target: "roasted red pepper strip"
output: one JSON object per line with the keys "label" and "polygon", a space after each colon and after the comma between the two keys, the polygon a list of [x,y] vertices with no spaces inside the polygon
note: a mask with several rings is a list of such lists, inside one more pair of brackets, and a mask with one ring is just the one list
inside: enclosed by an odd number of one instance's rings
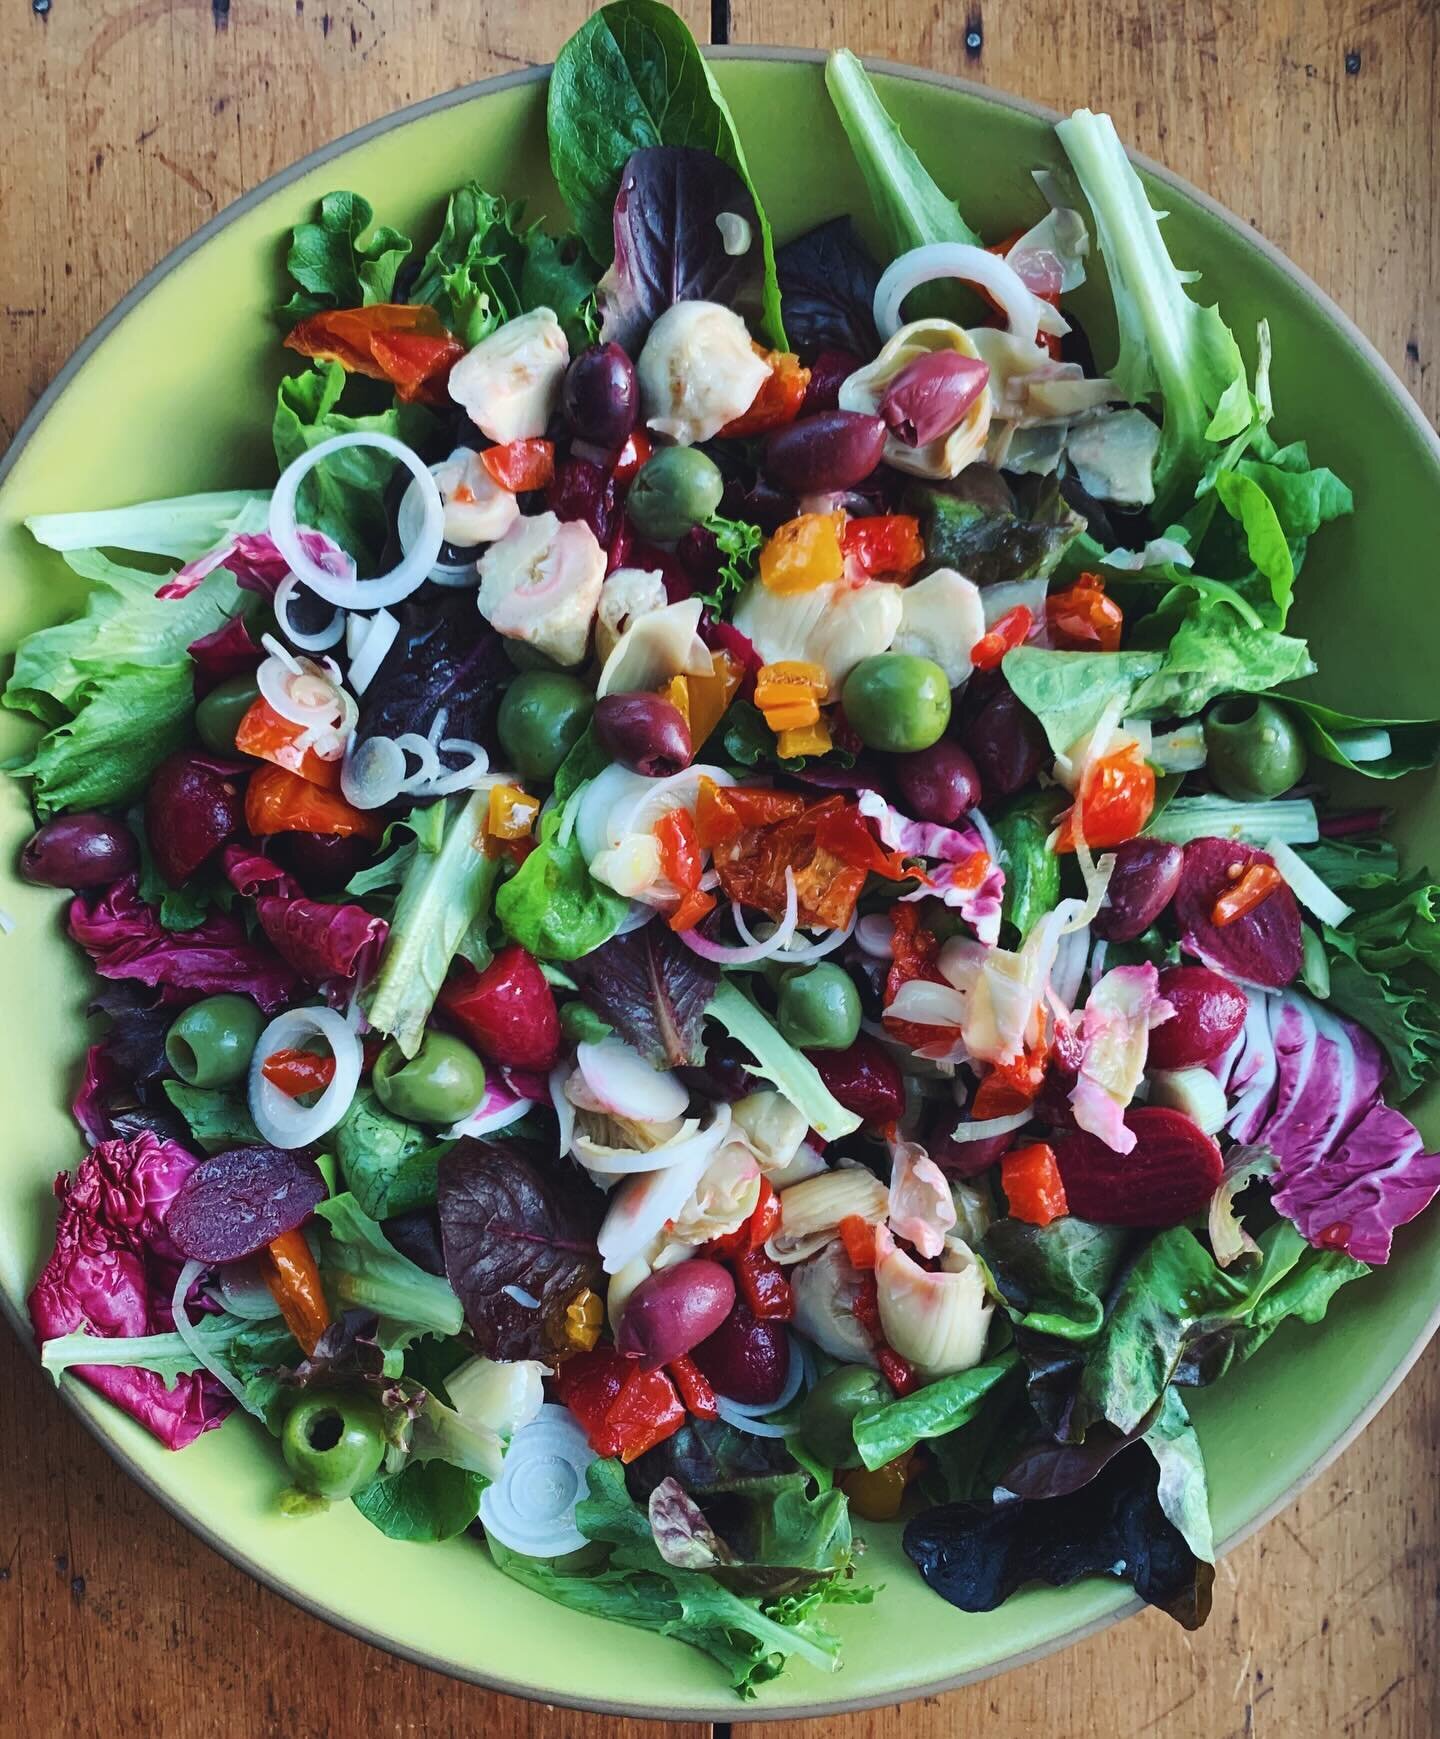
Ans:
{"label": "roasted red pepper strip", "polygon": [[778,1195],[768,1180],[762,1177],[756,1206],[750,1215],[737,1230],[710,1241],[707,1252],[718,1256],[733,1257],[751,1250],[761,1249],[779,1228],[781,1213]]}
{"label": "roasted red pepper strip", "polygon": [[330,1323],[330,1315],[317,1264],[302,1230],[297,1227],[281,1235],[266,1247],[262,1268],[266,1283],[280,1310],[282,1317],[307,1357],[313,1354],[318,1340]]}
{"label": "roasted red pepper strip", "polygon": [[[916,980],[940,983],[946,982],[938,969],[939,939],[921,923],[916,903],[897,901],[891,908],[892,939],[892,963],[887,977],[885,1003],[892,1002],[904,984]],[[886,1016],[883,1023],[887,1032],[913,1049],[936,1044],[956,1035],[955,1030]]]}
{"label": "roasted red pepper strip", "polygon": [[975,1121],[982,1121],[1014,1114],[1026,1109],[1032,1104],[1043,1086],[1048,1058],[1048,1047],[1041,1045],[1030,1050],[1011,1063],[994,1065],[980,1083],[970,1107],[970,1115]]}
{"label": "roasted red pepper strip", "polygon": [[719,1417],[716,1395],[712,1386],[690,1357],[683,1355],[664,1367],[672,1379],[688,1412],[698,1417],[712,1419]]}
{"label": "roasted red pepper strip", "polygon": [[[1155,772],[1134,742],[1095,763],[1086,774],[1080,801],[1086,844],[1093,850],[1106,849],[1128,841],[1140,833],[1153,811],[1156,787]],[[1062,818],[1054,850],[1059,854],[1075,850],[1074,807]]]}
{"label": "roasted red pepper strip", "polygon": [[1121,607],[1105,594],[1103,576],[1086,572],[1071,586],[1046,598],[1045,610],[1051,645],[1057,649],[1113,652],[1119,649],[1124,620]]}
{"label": "roasted red pepper strip", "polygon": [[685,1410],[669,1377],[662,1370],[642,1371],[636,1361],[622,1356],[611,1346],[601,1346],[588,1353],[578,1353],[561,1363],[552,1381],[555,1393],[582,1425],[592,1448],[602,1456],[616,1456],[628,1463],[674,1433],[685,1422]]}
{"label": "roasted red pepper strip", "polygon": [[1031,611],[1025,605],[1017,605],[998,619],[990,630],[976,643],[971,653],[971,661],[974,668],[987,671],[998,668],[1006,654],[1024,643],[1031,630],[1033,619]]}
{"label": "roasted red pepper strip", "polygon": [[848,519],[842,538],[842,551],[866,576],[892,579],[910,575],[926,558],[917,518],[903,513]]}
{"label": "roasted red pepper strip", "polygon": [[424,304],[375,304],[370,307],[322,311],[299,322],[284,340],[286,347],[318,361],[337,361],[348,371],[391,382],[402,401],[444,403],[449,370],[465,353],[465,348],[445,328],[434,308]]}
{"label": "roasted red pepper strip", "polygon": [[286,769],[264,764],[251,775],[246,788],[245,807],[246,826],[252,835],[262,837],[288,831],[304,831],[344,837],[355,835],[378,842],[385,822],[379,812],[358,810],[336,792],[331,792]]}
{"label": "roasted red pepper strip", "polygon": [[483,450],[479,456],[483,466],[497,486],[511,493],[519,493],[548,487],[555,475],[554,444],[544,438],[524,438]]}
{"label": "roasted red pepper strip", "polygon": [[1005,1154],[1001,1164],[1001,1180],[1010,1213],[1016,1219],[1038,1226],[1043,1226],[1068,1213],[1066,1194],[1054,1152],[1046,1143],[1035,1143]]}
{"label": "roasted red pepper strip", "polygon": [[1211,913],[1211,920],[1217,927],[1224,927],[1239,920],[1260,905],[1278,888],[1284,884],[1284,878],[1272,863],[1252,862],[1234,886],[1217,898]]}
{"label": "roasted red pepper strip", "polygon": [[783,1270],[761,1247],[743,1252],[733,1259],[733,1265],[739,1289],[753,1316],[759,1321],[790,1321],[794,1313],[793,1293]]}
{"label": "roasted red pepper strip", "polygon": [[882,1374],[898,1396],[902,1397],[911,1393],[919,1386],[919,1378],[910,1363],[886,1344],[882,1343],[875,1349],[877,1361]]}
{"label": "roasted red pepper strip", "polygon": [[768,352],[755,345],[758,354],[769,363],[771,372],[757,393],[749,408],[719,430],[720,439],[752,436],[793,422],[800,413],[809,383],[811,371],[801,365],[797,356],[790,353]]}
{"label": "roasted red pepper strip", "polygon": [[706,848],[737,839],[743,833],[803,814],[807,801],[798,793],[759,788],[723,787],[702,776],[695,815],[698,842]]}
{"label": "roasted red pepper strip", "polygon": [[862,1271],[874,1270],[876,1263],[876,1241],[874,1225],[858,1214],[845,1216],[839,1223],[839,1232],[845,1247],[847,1257],[852,1267]]}
{"label": "roasted red pepper strip", "polygon": [[289,1097],[297,1098],[309,1093],[322,1091],[334,1077],[336,1060],[331,1056],[323,1056],[307,1050],[295,1048],[283,1048],[272,1053],[263,1062],[261,1072],[264,1077]]}

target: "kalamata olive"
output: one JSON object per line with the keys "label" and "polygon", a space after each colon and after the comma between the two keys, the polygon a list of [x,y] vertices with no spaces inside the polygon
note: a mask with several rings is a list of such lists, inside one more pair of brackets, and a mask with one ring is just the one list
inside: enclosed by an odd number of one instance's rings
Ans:
{"label": "kalamata olive", "polygon": [[325,893],[341,890],[352,876],[372,861],[375,850],[370,842],[359,836],[344,837],[296,831],[273,836],[266,850],[297,878],[309,893]]}
{"label": "kalamata olive", "polygon": [[957,428],[989,381],[989,367],[982,360],[947,351],[924,354],[904,368],[889,386],[879,408],[882,419],[900,442],[913,446],[924,446]]}
{"label": "kalamata olive", "polygon": [[702,1065],[682,1067],[674,1072],[692,1093],[712,1102],[733,1102],[746,1096],[761,1084],[748,1067],[750,1055],[732,1039],[722,1036],[707,1042],[705,1061]]}
{"label": "kalamata olive", "polygon": [[810,366],[811,372],[801,410],[801,415],[807,417],[819,412],[837,409],[840,384],[863,365],[862,359],[849,351],[826,349],[817,354]]}
{"label": "kalamata olive", "polygon": [[879,1125],[898,1120],[904,1108],[904,1083],[902,1073],[894,1058],[877,1040],[863,1034],[843,1051],[817,1050],[805,1053],[816,1068],[829,1092],[845,1108],[869,1123]]}
{"label": "kalamata olive", "polygon": [[58,888],[81,889],[107,884],[134,870],[140,861],[136,842],[123,821],[95,812],[85,812],[56,818],[40,828],[22,849],[20,873],[32,883]]}
{"label": "kalamata olive", "polygon": [[232,763],[197,752],[183,751],[168,757],[154,773],[147,795],[145,814],[147,838],[160,873],[172,887],[179,887],[223,843],[240,832],[244,825],[244,774]]}
{"label": "kalamata olive", "polygon": [[616,1340],[620,1353],[639,1358],[646,1369],[664,1365],[690,1352],[724,1323],[735,1304],[736,1294],[732,1274],[718,1262],[697,1258],[656,1271],[640,1282],[626,1300]]}
{"label": "kalamata olive", "polygon": [[1106,902],[1093,920],[1092,930],[1095,937],[1111,942],[1128,942],[1140,936],[1170,904],[1179,882],[1184,855],[1179,845],[1137,837],[1114,848],[1115,863],[1107,889]]}
{"label": "kalamata olive", "polygon": [[619,449],[633,430],[638,412],[638,390],[634,364],[618,343],[595,344],[580,352],[569,365],[562,389],[562,412],[574,435],[601,448]]}
{"label": "kalamata olive", "polygon": [[910,814],[921,820],[948,826],[958,821],[979,802],[981,793],[980,775],[972,756],[957,743],[943,739],[928,749],[896,756],[891,764],[904,807]]}
{"label": "kalamata olive", "polygon": [[593,721],[600,742],[613,758],[628,768],[649,777],[667,776],[683,770],[691,762],[693,751],[688,723],[673,704],[658,696],[640,693],[608,695],[596,704]]}
{"label": "kalamata olive", "polygon": [[763,468],[773,481],[800,494],[849,490],[873,474],[883,455],[886,435],[885,425],[878,415],[835,409],[800,419],[773,432],[765,444]]}
{"label": "kalamata olive", "polygon": [[931,1139],[928,1149],[930,1156],[947,1176],[962,1179],[974,1177],[987,1170],[1001,1159],[1017,1139],[1013,1132],[964,1142],[958,1141],[949,1132]]}
{"label": "kalamata olive", "polygon": [[1244,991],[1230,980],[1205,966],[1189,965],[1163,969],[1159,975],[1159,992],[1173,1006],[1174,1014],[1149,1032],[1148,1065],[1159,1070],[1176,1070],[1210,1062],[1224,1052],[1244,1027],[1249,1001]]}
{"label": "kalamata olive", "polygon": [[989,684],[961,726],[958,739],[971,756],[980,776],[983,796],[987,799],[1015,794],[1033,780],[1046,754],[1046,741],[1038,720],[1027,710],[1002,677]]}
{"label": "kalamata olive", "polygon": [[792,1354],[783,1324],[757,1320],[742,1299],[737,1298],[731,1311],[719,1327],[693,1349],[693,1360],[721,1396],[745,1405],[762,1406],[778,1399],[785,1386]]}

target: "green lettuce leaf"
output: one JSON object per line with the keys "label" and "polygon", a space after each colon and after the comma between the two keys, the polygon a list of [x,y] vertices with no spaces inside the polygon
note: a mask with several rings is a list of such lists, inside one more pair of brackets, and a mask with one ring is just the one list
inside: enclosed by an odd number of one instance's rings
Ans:
{"label": "green lettuce leaf", "polygon": [[1174,1388],[1167,1390],[1159,1416],[1143,1437],[1159,1465],[1158,1500],[1167,1519],[1175,1526],[1197,1558],[1213,1563],[1215,1556],[1206,1473],[1200,1443],[1182,1399]]}
{"label": "green lettuce leaf", "polygon": [[1440,1069],[1440,889],[1422,872],[1403,881],[1371,874],[1348,884],[1345,897],[1355,910],[1339,928],[1324,926],[1322,935],[1329,962],[1329,1002],[1368,1030],[1384,1048],[1392,1071],[1394,1099],[1405,1100]]}
{"label": "green lettuce leaf", "polygon": [[243,1095],[222,1090],[194,1087],[176,1079],[165,1079],[161,1084],[169,1100],[188,1125],[194,1141],[208,1153],[217,1153],[236,1146],[262,1143],[262,1138],[253,1121]]}
{"label": "green lettuce leaf", "polygon": [[326,1282],[327,1295],[338,1309],[354,1308],[374,1313],[380,1320],[375,1339],[384,1354],[384,1375],[398,1378],[404,1371],[404,1352],[417,1337],[426,1335],[455,1336],[462,1330],[464,1318],[460,1300],[446,1280],[423,1270],[389,1243],[380,1225],[361,1210],[353,1195],[347,1192],[325,1199],[315,1210],[327,1227],[321,1241],[320,1266]]}
{"label": "green lettuce leaf", "polygon": [[506,933],[542,960],[575,960],[591,952],[614,935],[629,909],[629,901],[592,877],[573,828],[565,844],[559,841],[563,809],[553,809],[541,818],[537,845],[513,876],[501,886],[496,897],[496,914]]}
{"label": "green lettuce leaf", "polygon": [[489,1482],[484,1475],[436,1459],[408,1462],[398,1472],[378,1478],[352,1496],[354,1507],[387,1538],[415,1542],[439,1542],[461,1535],[477,1518],[482,1494]]}
{"label": "green lettuce leaf", "polygon": [[[1295,721],[1312,755],[1372,778],[1393,779],[1434,765],[1440,757],[1440,719],[1414,720],[1362,717],[1286,693],[1275,697]],[[1371,733],[1384,731],[1389,739],[1389,752],[1378,758],[1352,759],[1348,749],[1355,745],[1346,741],[1354,733]]]}
{"label": "green lettuce leaf", "polygon": [[1017,1366],[1017,1354],[1009,1348],[994,1359],[965,1371],[940,1378],[897,1400],[859,1414],[853,1421],[854,1442],[866,1467],[874,1471],[923,1441],[942,1437],[967,1425],[980,1411],[990,1393]]}
{"label": "green lettuce leaf", "polygon": [[977,1249],[1013,1323],[1031,1332],[1068,1341],[1088,1341],[1098,1334],[1104,1322],[1104,1301],[1130,1239],[1124,1229],[1095,1225],[1069,1215],[1040,1228],[1009,1217],[993,1222]]}
{"label": "green lettuce leaf", "polygon": [[385,225],[371,230],[374,212],[367,201],[352,192],[336,191],[325,194],[319,203],[316,219],[295,226],[285,266],[297,288],[280,311],[281,317],[291,323],[320,310],[363,306],[394,301],[395,277],[412,250],[410,239]]}
{"label": "green lettuce leaf", "polygon": [[751,1056],[750,1070],[765,1079],[806,1116],[809,1126],[827,1141],[840,1139],[860,1128],[861,1119],[841,1106],[832,1096],[809,1058],[790,1044],[768,1018],[732,980],[722,979],[706,1009]]}
{"label": "green lettuce leaf", "polygon": [[270,494],[241,490],[205,493],[153,501],[123,508],[33,516],[24,522],[37,541],[59,552],[113,549],[191,561],[233,536],[265,530]]}
{"label": "green lettuce leaf", "polygon": [[364,1214],[377,1221],[435,1204],[437,1193],[437,1164],[447,1144],[434,1142],[433,1133],[392,1115],[381,1106],[372,1089],[362,1088],[329,1138],[342,1177]]}

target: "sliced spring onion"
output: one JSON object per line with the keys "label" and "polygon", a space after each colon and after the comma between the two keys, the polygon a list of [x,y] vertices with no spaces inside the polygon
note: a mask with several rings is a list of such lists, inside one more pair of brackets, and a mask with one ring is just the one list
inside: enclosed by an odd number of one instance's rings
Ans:
{"label": "sliced spring onion", "polygon": [[282,581],[275,594],[274,611],[279,625],[289,641],[304,651],[323,651],[339,642],[346,632],[346,614],[337,608],[327,626],[313,634],[306,634],[294,627],[289,616],[289,609],[300,582],[292,572]]}
{"label": "sliced spring onion", "polygon": [[[398,635],[398,619],[383,607],[368,618],[352,614],[347,621],[348,685],[357,696],[364,694]],[[368,623],[365,630],[352,647],[350,633],[354,623]]]}
{"label": "sliced spring onion", "polygon": [[[250,1065],[248,1092],[250,1114],[261,1134],[275,1146],[289,1151],[306,1145],[332,1129],[349,1108],[358,1086],[362,1059],[361,1041],[337,1010],[320,1006],[286,1010],[266,1027],[258,1040]],[[329,1048],[335,1063],[333,1076],[314,1105],[307,1108],[283,1092],[263,1075],[263,1064],[276,1050],[305,1047],[307,1041],[319,1037]]]}
{"label": "sliced spring onion", "polygon": [[401,791],[406,794],[417,795],[428,792],[433,781],[440,776],[442,771],[436,746],[417,732],[405,732],[395,739],[396,746],[409,755],[414,756],[418,764],[414,770],[409,772],[402,783]]}
{"label": "sliced spring onion", "polygon": [[1315,806],[1307,799],[1281,799],[1252,803],[1237,803],[1216,795],[1174,799],[1146,829],[1145,836],[1183,845],[1202,837],[1236,839],[1259,845],[1266,839],[1279,839],[1290,845],[1312,843],[1320,838]]}
{"label": "sliced spring onion", "polygon": [[[443,540],[444,506],[431,471],[413,450],[393,437],[377,432],[354,432],[333,437],[301,453],[281,475],[271,499],[268,524],[269,533],[293,572],[327,602],[349,609],[370,609],[395,603],[415,592],[435,565]],[[341,578],[321,567],[304,549],[296,516],[298,485],[317,464],[337,453],[355,447],[371,447],[389,454],[408,469],[418,484],[422,516],[414,542],[399,563],[386,574],[361,582],[352,573]]]}
{"label": "sliced spring onion", "polygon": [[375,809],[393,801],[399,795],[406,778],[407,766],[404,753],[395,739],[377,735],[366,738],[346,756],[341,772],[341,790],[348,802],[361,809]]}
{"label": "sliced spring onion", "polygon": [[1332,740],[1335,746],[1346,759],[1357,765],[1382,760],[1392,753],[1392,741],[1389,731],[1380,728],[1358,730],[1333,733]]}
{"label": "sliced spring onion", "polygon": [[1272,859],[1298,901],[1323,923],[1338,928],[1352,913],[1354,909],[1338,897],[1283,839],[1271,838],[1261,847]]}

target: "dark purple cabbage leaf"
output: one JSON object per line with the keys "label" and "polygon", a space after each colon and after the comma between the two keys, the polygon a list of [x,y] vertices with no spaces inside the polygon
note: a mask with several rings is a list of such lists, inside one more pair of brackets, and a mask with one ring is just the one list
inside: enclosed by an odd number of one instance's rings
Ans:
{"label": "dark purple cabbage leaf", "polygon": [[815,227],[778,250],[776,260],[786,334],[791,345],[805,360],[825,349],[846,351],[866,361],[872,358],[881,346],[873,315],[874,294],[880,280],[880,269],[861,242],[850,217],[839,216]]}
{"label": "dark purple cabbage leaf", "polygon": [[499,747],[493,729],[504,687],[515,673],[503,650],[503,640],[477,612],[473,591],[463,590],[411,598],[398,607],[399,633],[365,692],[357,727],[357,743],[377,735],[393,738],[410,731],[426,737],[442,708],[446,717],[440,735],[476,741],[492,751]]}
{"label": "dark purple cabbage leaf", "polygon": [[992,1611],[1024,1584],[1038,1581],[1062,1588],[1093,1574],[1122,1576],[1146,1602],[1171,1614],[1186,1630],[1200,1628],[1210,1609],[1214,1567],[1197,1557],[1162,1509],[1158,1493],[1160,1467],[1148,1448],[1138,1443],[1110,1460],[1093,1479],[1072,1493],[1045,1500],[1023,1499],[946,1504],[923,1513],[906,1523],[903,1547],[929,1586],[961,1611]]}
{"label": "dark purple cabbage leaf", "polygon": [[[712,153],[691,147],[657,146],[635,151],[625,165],[614,209],[615,260],[598,286],[602,340],[617,342],[633,356],[637,355],[652,324],[669,308],[680,301],[703,300],[728,306],[758,301],[763,262],[760,222],[753,198],[736,172]],[[750,224],[751,245],[740,255],[727,254],[717,218],[730,212]]]}
{"label": "dark purple cabbage leaf", "polygon": [[719,982],[719,969],[689,951],[666,925],[654,923],[608,941],[588,955],[568,963],[583,1000],[613,1026],[621,1037],[658,1069],[702,1064],[706,1056],[701,1034],[705,1008]]}
{"label": "dark purple cabbage leaf", "polygon": [[438,1159],[438,1204],[446,1277],[460,1299],[479,1352],[499,1361],[541,1357],[562,1347],[564,1307],[581,1288],[600,1285],[601,1266],[596,1244],[605,1199],[578,1171],[553,1158],[540,1143],[463,1138]]}

